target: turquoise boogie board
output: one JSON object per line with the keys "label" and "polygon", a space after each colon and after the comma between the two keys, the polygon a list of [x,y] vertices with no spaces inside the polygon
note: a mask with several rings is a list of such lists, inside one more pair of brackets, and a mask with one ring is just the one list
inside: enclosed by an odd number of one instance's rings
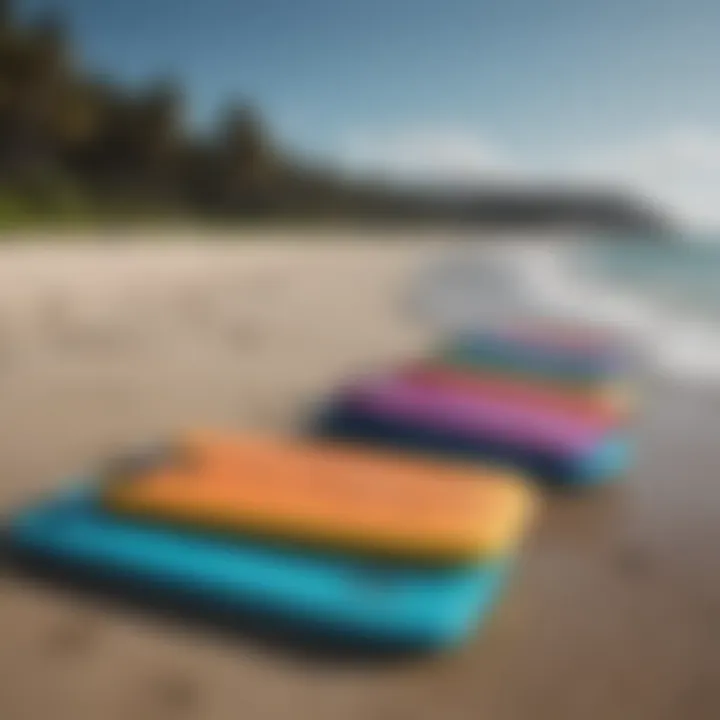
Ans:
{"label": "turquoise boogie board", "polygon": [[319,554],[216,535],[205,535],[116,518],[98,506],[94,489],[78,489],[19,513],[7,529],[11,550],[68,570],[94,576],[121,591],[126,584],[147,589],[148,594],[160,594],[173,606],[201,606],[206,614],[222,613],[224,618],[237,616],[239,623],[253,612],[340,642],[403,649],[435,649],[459,644],[480,624],[506,582],[509,559],[486,564],[443,568],[371,563],[344,556]]}
{"label": "turquoise boogie board", "polygon": [[621,353],[619,348],[610,345],[598,347],[569,347],[565,344],[553,342],[552,336],[545,338],[530,334],[485,331],[465,334],[456,338],[440,350],[438,360],[453,366],[483,369],[513,376],[517,375],[549,380],[572,385],[591,385],[627,378],[630,360]]}

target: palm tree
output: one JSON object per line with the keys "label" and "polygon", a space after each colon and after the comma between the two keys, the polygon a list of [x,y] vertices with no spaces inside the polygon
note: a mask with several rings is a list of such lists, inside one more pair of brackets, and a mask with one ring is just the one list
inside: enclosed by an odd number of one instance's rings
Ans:
{"label": "palm tree", "polygon": [[228,209],[260,211],[268,199],[277,168],[277,154],[263,120],[257,111],[250,105],[237,103],[229,106],[225,113],[221,124],[217,149],[217,159],[224,203]]}

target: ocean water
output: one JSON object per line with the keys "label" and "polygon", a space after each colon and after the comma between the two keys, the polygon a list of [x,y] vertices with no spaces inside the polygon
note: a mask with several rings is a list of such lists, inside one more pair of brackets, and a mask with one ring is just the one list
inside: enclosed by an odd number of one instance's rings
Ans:
{"label": "ocean water", "polygon": [[612,329],[647,365],[669,376],[696,381],[720,383],[720,237],[687,235],[660,239],[624,236],[554,238],[520,238],[513,242],[483,243],[455,247],[416,285],[416,306],[439,331],[447,333],[514,319],[549,318]]}
{"label": "ocean water", "polygon": [[580,242],[573,257],[578,272],[609,283],[622,290],[643,295],[662,303],[677,311],[685,312],[710,319],[720,320],[720,237],[685,235],[672,241],[658,242],[637,240],[632,238]]}

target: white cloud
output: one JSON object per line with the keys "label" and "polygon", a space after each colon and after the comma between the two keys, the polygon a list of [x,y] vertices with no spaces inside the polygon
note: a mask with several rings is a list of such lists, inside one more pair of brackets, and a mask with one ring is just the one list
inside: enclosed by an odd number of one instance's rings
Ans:
{"label": "white cloud", "polygon": [[479,182],[522,183],[533,185],[546,183],[576,188],[594,184],[627,187],[665,205],[682,220],[695,225],[720,227],[720,128],[686,126],[649,134],[625,143],[603,147],[590,147],[583,153],[557,158],[552,165],[534,164],[516,156],[501,144],[474,130],[457,126],[415,126],[380,132],[350,135],[340,146],[337,155],[345,168],[354,172],[377,175],[394,180],[418,182],[446,182],[470,184]]}
{"label": "white cloud", "polygon": [[571,169],[576,174],[593,179],[620,181],[667,205],[682,219],[691,224],[703,226],[720,226],[720,129],[715,131],[705,128],[688,126],[650,135],[636,141],[590,153]]}
{"label": "white cloud", "polygon": [[340,162],[351,171],[376,175],[395,180],[418,182],[431,181],[464,182],[476,182],[510,174],[514,169],[512,162],[501,152],[499,146],[479,134],[460,127],[419,126],[351,135],[341,144],[338,154]]}

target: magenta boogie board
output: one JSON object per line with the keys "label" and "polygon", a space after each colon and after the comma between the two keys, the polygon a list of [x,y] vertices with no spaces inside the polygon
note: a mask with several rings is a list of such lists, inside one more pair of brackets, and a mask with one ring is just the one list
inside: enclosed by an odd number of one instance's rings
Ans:
{"label": "magenta boogie board", "polygon": [[629,463],[630,448],[628,440],[617,429],[584,422],[579,417],[566,413],[554,413],[543,407],[464,393],[417,382],[399,373],[361,380],[341,391],[321,414],[319,426],[321,432],[337,439],[360,440],[384,443],[407,449],[511,463],[545,480],[583,484],[600,483],[625,472]]}

